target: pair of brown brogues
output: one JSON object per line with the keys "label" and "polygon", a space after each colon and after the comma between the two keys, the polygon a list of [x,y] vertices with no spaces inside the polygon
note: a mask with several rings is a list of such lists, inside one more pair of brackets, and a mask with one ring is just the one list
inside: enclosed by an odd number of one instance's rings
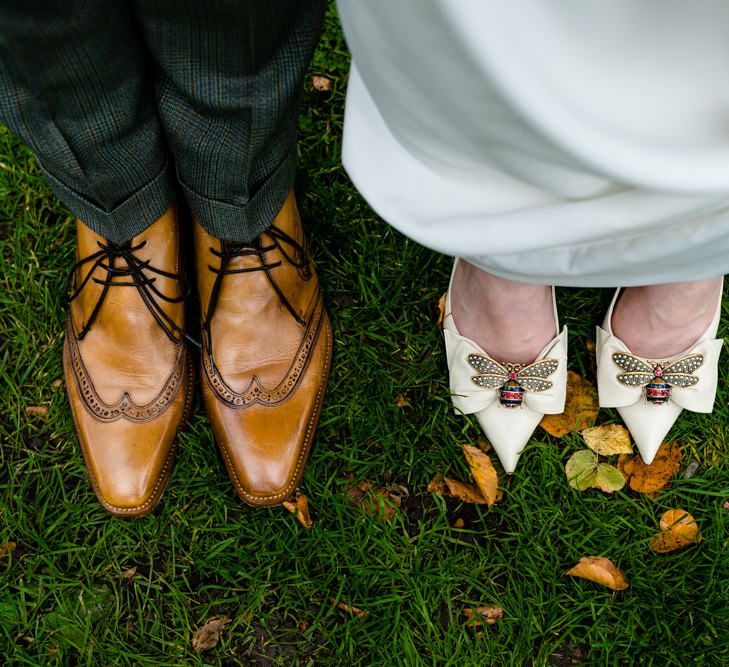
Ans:
{"label": "pair of brown brogues", "polygon": [[[273,506],[289,499],[301,479],[321,410],[332,354],[332,333],[292,192],[271,226],[251,243],[232,243],[211,236],[196,222],[194,235],[197,282],[201,307],[201,382],[204,401],[218,445],[237,494],[252,506]],[[140,516],[152,510],[160,499],[174,463],[178,430],[191,412],[194,372],[183,316],[187,290],[180,258],[177,213],[174,206],[146,230],[125,244],[113,244],[77,222],[78,260],[74,268],[64,352],[64,371],[70,406],[92,485],[103,507],[118,516]]]}

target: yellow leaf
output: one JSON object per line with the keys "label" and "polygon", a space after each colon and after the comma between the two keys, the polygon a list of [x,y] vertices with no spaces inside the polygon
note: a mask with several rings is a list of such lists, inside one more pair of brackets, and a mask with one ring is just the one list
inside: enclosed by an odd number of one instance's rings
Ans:
{"label": "yellow leaf", "polygon": [[545,415],[540,424],[545,431],[555,437],[562,437],[574,431],[580,431],[591,425],[597,417],[599,410],[596,391],[588,381],[572,371],[568,371],[567,393],[564,413],[556,415]]}
{"label": "yellow leaf", "polygon": [[649,543],[650,548],[657,553],[667,553],[702,541],[703,537],[696,522],[691,515],[684,510],[678,509],[672,509],[665,512],[660,519],[660,527],[662,532],[656,535]]}
{"label": "yellow leaf", "polygon": [[25,414],[33,416],[44,416],[48,413],[48,409],[46,406],[38,405],[31,406],[26,406],[24,410]]}
{"label": "yellow leaf", "polygon": [[628,583],[623,573],[607,558],[596,556],[591,556],[587,557],[582,557],[577,564],[565,572],[566,575],[587,579],[607,587],[613,590],[623,590],[628,588]]}
{"label": "yellow leaf", "polygon": [[630,441],[630,437],[627,430],[624,426],[615,424],[609,424],[588,428],[580,431],[588,447],[593,451],[601,455],[609,455],[625,453],[632,453],[633,449]]}
{"label": "yellow leaf", "polygon": [[192,648],[198,651],[208,650],[215,647],[219,642],[221,634],[225,626],[232,621],[230,618],[215,618],[208,621],[196,631],[192,639]]}
{"label": "yellow leaf", "polygon": [[295,501],[296,502],[286,501],[281,504],[291,513],[296,513],[297,518],[302,525],[306,528],[310,528],[313,524],[309,511],[308,498],[303,494],[297,491]]}
{"label": "yellow leaf", "polygon": [[438,328],[442,328],[443,321],[445,314],[446,292],[439,298],[438,305],[438,316],[437,314],[436,324]]}
{"label": "yellow leaf", "polygon": [[471,446],[464,446],[463,449],[465,457],[475,481],[482,495],[490,506],[499,499],[498,488],[499,481],[498,476],[489,456],[477,447]]}
{"label": "yellow leaf", "polygon": [[681,449],[677,443],[662,443],[651,465],[646,465],[639,454],[634,456],[626,455],[620,455],[618,462],[618,469],[622,471],[628,481],[630,488],[637,492],[648,493],[653,493],[666,487],[679,469],[682,456]]}

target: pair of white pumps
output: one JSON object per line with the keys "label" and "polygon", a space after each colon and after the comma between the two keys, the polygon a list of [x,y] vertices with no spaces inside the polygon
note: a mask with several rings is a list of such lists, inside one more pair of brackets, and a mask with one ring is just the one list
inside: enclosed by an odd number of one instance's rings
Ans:
{"label": "pair of white pumps", "polygon": [[[513,473],[521,453],[544,415],[562,413],[565,407],[567,378],[567,327],[560,331],[553,288],[553,297],[556,335],[544,348],[533,363],[527,366],[496,362],[478,344],[460,334],[452,316],[450,297],[455,265],[444,308],[443,326],[452,400],[457,412],[474,414],[507,473]],[[602,326],[597,328],[597,380],[600,407],[616,407],[646,464],[650,464],[662,442],[683,409],[704,414],[712,411],[718,383],[718,360],[723,340],[716,338],[721,314],[721,297],[713,320],[702,336],[685,352],[666,360],[651,360],[633,355],[625,344],[612,333],[611,318],[621,289],[617,289]]]}

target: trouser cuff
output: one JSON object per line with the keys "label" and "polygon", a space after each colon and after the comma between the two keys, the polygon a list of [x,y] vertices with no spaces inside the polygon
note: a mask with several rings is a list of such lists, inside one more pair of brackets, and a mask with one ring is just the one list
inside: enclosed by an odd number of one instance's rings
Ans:
{"label": "trouser cuff", "polygon": [[243,203],[212,198],[201,194],[190,187],[178,176],[179,183],[184,192],[188,205],[193,216],[209,234],[217,238],[235,242],[248,242],[253,240],[269,227],[281,209],[289,192],[293,186],[296,172],[296,153],[294,149],[247,201]]}
{"label": "trouser cuff", "polygon": [[65,204],[67,208],[87,226],[98,234],[115,243],[121,243],[129,240],[143,231],[163,215],[176,198],[176,187],[170,164],[168,160],[154,179],[126,198],[110,210],[105,210],[82,193],[68,186],[50,172],[41,163],[39,165],[55,195]]}

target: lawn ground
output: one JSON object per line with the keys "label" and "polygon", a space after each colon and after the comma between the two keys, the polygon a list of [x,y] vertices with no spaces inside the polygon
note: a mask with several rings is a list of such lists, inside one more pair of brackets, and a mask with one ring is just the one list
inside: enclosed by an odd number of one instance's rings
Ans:
{"label": "lawn ground", "polygon": [[[61,300],[74,251],[73,218],[50,194],[29,151],[4,129],[0,134],[0,545],[16,542],[15,552],[0,555],[0,662],[9,665],[607,665],[729,665],[729,510],[729,375],[725,361],[714,415],[684,415],[670,436],[683,444],[683,469],[694,459],[700,467],[690,479],[679,478],[656,497],[623,490],[610,497],[598,491],[578,492],[567,485],[563,464],[584,443],[577,432],[557,440],[538,429],[514,476],[504,479],[505,498],[491,508],[464,505],[427,493],[426,486],[436,472],[468,478],[460,447],[480,440],[475,421],[454,415],[448,399],[445,358],[435,320],[436,304],[447,283],[450,261],[405,239],[377,218],[353,188],[338,162],[348,55],[332,11],[311,72],[331,78],[333,90],[322,94],[307,84],[301,125],[299,193],[335,332],[335,362],[314,452],[300,489],[310,498],[314,526],[307,531],[283,508],[252,510],[236,499],[199,402],[161,506],[141,521],[110,518],[98,504],[87,479],[62,387],[61,350],[65,313]],[[571,333],[571,368],[594,382],[594,359],[587,346],[610,298],[606,290],[559,290],[560,311]],[[705,538],[701,544],[658,557],[647,547],[662,511],[680,506],[696,517]],[[345,492],[353,480],[406,487],[406,497],[391,522],[352,506]],[[583,555],[608,556],[625,572],[631,586],[620,593],[562,574]],[[231,618],[216,648],[197,653],[190,644],[196,628],[215,616]],[[467,626],[464,608],[495,604],[505,609],[503,618],[480,634]],[[340,601],[368,612],[361,617],[337,607]],[[599,423],[616,421],[615,412],[601,411]],[[27,414],[27,406],[46,406],[46,415]],[[398,408],[398,395],[411,405]]]}

